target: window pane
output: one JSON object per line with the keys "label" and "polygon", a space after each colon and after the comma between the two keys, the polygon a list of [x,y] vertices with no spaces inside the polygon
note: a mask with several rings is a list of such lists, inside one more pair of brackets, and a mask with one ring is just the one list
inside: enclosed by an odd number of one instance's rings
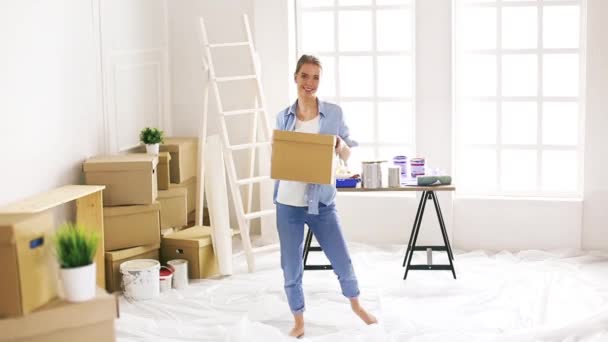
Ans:
{"label": "window pane", "polygon": [[532,191],[536,190],[537,158],[537,152],[533,150],[502,150],[501,169],[501,184],[504,191]]}
{"label": "window pane", "polygon": [[[369,0],[339,0],[338,3],[341,6],[350,6],[367,5],[371,5],[373,1]],[[324,1],[332,2],[332,0],[326,0]]]}
{"label": "window pane", "polygon": [[356,173],[361,173],[361,161],[373,160],[377,159],[374,153],[374,148],[367,146],[359,146],[351,149],[351,154],[347,163],[349,171]]}
{"label": "window pane", "polygon": [[408,56],[378,56],[377,58],[378,96],[412,96],[412,84],[413,82],[411,68],[412,59]]}
{"label": "window pane", "polygon": [[368,11],[339,11],[339,47],[340,51],[369,51],[372,47],[372,34],[371,13]]}
{"label": "window pane", "polygon": [[496,56],[480,55],[467,55],[464,59],[459,79],[460,87],[464,95],[475,96],[496,96]]}
{"label": "window pane", "polygon": [[496,106],[495,102],[467,102],[462,107],[458,114],[458,121],[459,123],[457,133],[462,141],[462,142],[472,144],[496,144]]}
{"label": "window pane", "polygon": [[542,171],[541,182],[543,190],[552,191],[576,191],[578,180],[578,168],[577,151],[544,151],[542,155]]}
{"label": "window pane", "polygon": [[411,11],[407,10],[378,10],[376,22],[377,24],[377,49],[381,51],[411,50],[412,25],[411,18]]}
{"label": "window pane", "polygon": [[412,132],[414,132],[413,122],[412,107],[411,102],[380,102],[378,105],[378,115],[379,135],[378,139],[379,143],[397,143],[412,144],[413,142]]}
{"label": "window pane", "polygon": [[459,32],[458,36],[460,40],[459,45],[465,49],[496,49],[496,18],[497,16],[495,8],[463,8],[457,22],[457,31]]}
{"label": "window pane", "polygon": [[502,105],[502,142],[506,144],[537,144],[537,102],[504,102]]}
{"label": "window pane", "polygon": [[537,55],[507,55],[502,57],[502,96],[536,96],[538,92],[537,87]]}
{"label": "window pane", "polygon": [[372,57],[359,56],[353,57],[349,56],[339,57],[339,70],[340,90],[341,96],[373,96],[373,72]]}
{"label": "window pane", "polygon": [[334,42],[334,16],[333,12],[304,12],[302,15],[302,49],[304,53],[321,52],[332,51],[335,49]]}
{"label": "window pane", "polygon": [[527,48],[537,48],[537,11],[536,7],[525,7],[504,7],[502,10],[502,47],[507,49],[512,48],[520,49]]}
{"label": "window pane", "polygon": [[333,1],[323,0],[299,0],[300,5],[304,8],[309,7],[330,7],[334,5]]}
{"label": "window pane", "polygon": [[393,164],[393,158],[400,155],[403,156],[407,156],[409,162],[409,159],[415,157],[412,147],[404,144],[399,146],[381,146],[379,149],[379,154],[378,159],[382,160],[386,160],[387,162],[386,166],[392,167],[396,165]]}
{"label": "window pane", "polygon": [[543,105],[542,132],[542,140],[543,144],[560,145],[577,145],[578,141],[578,133],[579,129],[578,118],[578,105],[574,103],[545,102]]}
{"label": "window pane", "polygon": [[341,102],[340,106],[341,106],[344,114],[345,124],[349,127],[351,138],[361,143],[370,143],[374,141],[374,119],[373,102],[357,102]]}
{"label": "window pane", "polygon": [[579,6],[545,6],[543,9],[543,48],[579,48],[579,17],[580,15]]}
{"label": "window pane", "polygon": [[456,180],[458,187],[466,192],[482,192],[495,191],[497,182],[496,179],[496,151],[492,149],[468,149],[461,152],[461,158],[459,158],[459,171],[457,175],[458,179]]}
{"label": "window pane", "polygon": [[579,92],[579,56],[576,54],[548,54],[543,56],[543,88],[544,96],[578,96]]}
{"label": "window pane", "polygon": [[379,5],[401,5],[405,4],[406,5],[411,4],[411,0],[376,0],[376,4]]}
{"label": "window pane", "polygon": [[322,69],[318,92],[319,96],[330,97],[334,97],[336,94],[335,87],[336,89],[335,70],[335,57],[319,57],[322,65]]}

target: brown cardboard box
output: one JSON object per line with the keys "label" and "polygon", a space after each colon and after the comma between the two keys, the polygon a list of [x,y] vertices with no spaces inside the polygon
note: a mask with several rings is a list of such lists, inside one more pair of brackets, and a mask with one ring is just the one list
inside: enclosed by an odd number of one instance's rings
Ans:
{"label": "brown cardboard box", "polygon": [[162,242],[162,238],[171,234],[175,232],[176,231],[178,231],[173,228],[164,228],[166,229],[161,229],[161,240]]}
{"label": "brown cardboard box", "polygon": [[196,279],[209,277],[218,274],[218,267],[211,240],[211,227],[195,226],[171,234],[163,237],[161,245],[161,259],[165,264],[168,260],[177,259],[184,259],[188,260],[188,274],[190,279]]}
{"label": "brown cardboard box", "polygon": [[189,214],[195,211],[196,201],[196,192],[197,178],[193,177],[183,182],[178,184],[173,184],[175,183],[170,184],[170,189],[181,188],[185,188],[187,191],[187,210],[188,214]]}
{"label": "brown cardboard box", "polygon": [[124,206],[116,207],[104,207],[104,242],[106,251],[111,251],[145,245],[160,243],[160,204],[157,202],[151,205]]}
{"label": "brown cardboard box", "polygon": [[[0,217],[0,269],[2,273],[0,280],[0,318],[14,317],[27,314],[57,297],[57,276],[52,249],[52,243],[51,238],[54,231],[54,222],[51,210],[40,213],[32,215],[6,216]],[[5,330],[0,329],[0,339]]]}
{"label": "brown cardboard box", "polygon": [[[203,210],[203,226],[210,226],[210,218],[208,210],[208,208],[204,207]],[[196,215],[196,211],[193,211],[188,213],[188,226],[194,226],[195,224]]]}
{"label": "brown cardboard box", "polygon": [[157,180],[158,190],[168,190],[170,182],[170,164],[171,156],[169,152],[160,152],[158,158],[159,160],[157,170]]}
{"label": "brown cardboard box", "polygon": [[273,134],[273,139],[271,163],[271,178],[281,180],[298,181],[307,183],[326,184],[335,184],[335,180],[336,156],[335,152],[336,137],[332,135],[313,134],[287,131],[275,130]]}
{"label": "brown cardboard box", "polygon": [[152,244],[154,245],[149,245],[107,252],[105,254],[106,288],[109,292],[123,291],[122,290],[121,286],[122,278],[120,271],[120,264],[127,261],[135,259],[150,259],[159,260],[159,254],[160,244]]}
{"label": "brown cardboard box", "polygon": [[158,200],[160,204],[160,209],[161,229],[172,227],[177,228],[178,230],[187,225],[187,220],[188,216],[187,211],[187,190],[184,188],[172,188],[174,189],[159,191],[158,196]]}
{"label": "brown cardboard box", "polygon": [[98,288],[96,298],[89,301],[78,303],[71,303],[58,299],[24,317],[0,320],[0,341],[35,342],[61,342],[76,341],[99,342],[110,342],[116,340],[114,322],[118,312],[118,304],[115,296],[107,294],[104,290]]}
{"label": "brown cardboard box", "polygon": [[94,157],[84,161],[83,168],[85,175],[85,183],[91,185],[107,185],[103,193],[103,202],[104,206],[151,204],[156,200],[157,194],[157,182],[156,169],[158,161],[157,157],[144,154],[124,154],[126,155],[103,156]]}
{"label": "brown cardboard box", "polygon": [[170,173],[171,183],[179,184],[191,178],[196,176],[197,162],[198,138],[192,137],[170,137],[164,139],[164,143],[160,145],[160,152],[168,152],[171,154],[170,167]]}

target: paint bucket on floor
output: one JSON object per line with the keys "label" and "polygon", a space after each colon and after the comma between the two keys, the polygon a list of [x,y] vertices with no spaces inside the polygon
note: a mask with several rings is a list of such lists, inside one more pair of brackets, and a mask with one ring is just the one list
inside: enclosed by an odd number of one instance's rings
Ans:
{"label": "paint bucket on floor", "polygon": [[122,284],[125,297],[130,300],[144,300],[154,298],[158,296],[160,291],[159,277],[160,275],[160,264],[157,260],[149,259],[136,259],[134,260],[126,261],[120,265],[120,271],[122,275]]}
{"label": "paint bucket on floor", "polygon": [[174,259],[167,262],[168,267],[173,270],[173,288],[178,289],[186,288],[188,285],[188,261],[184,259]]}
{"label": "paint bucket on floor", "polygon": [[163,266],[160,269],[160,291],[161,293],[169,290],[172,288],[172,284],[173,272],[169,267]]}

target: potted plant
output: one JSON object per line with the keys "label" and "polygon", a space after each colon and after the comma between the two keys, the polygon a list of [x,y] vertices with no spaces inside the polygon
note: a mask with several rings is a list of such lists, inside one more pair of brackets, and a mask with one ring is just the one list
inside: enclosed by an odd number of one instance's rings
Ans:
{"label": "potted plant", "polygon": [[71,302],[79,302],[88,300],[95,297],[96,289],[96,265],[94,261],[100,237],[98,233],[86,230],[81,226],[69,222],[62,225],[55,234],[54,243],[56,255],[60,268],[60,274],[62,281],[64,291],[65,299]]}
{"label": "potted plant", "polygon": [[156,128],[145,127],[140,133],[140,141],[146,145],[146,150],[148,154],[153,155],[159,155],[159,144],[164,142],[164,132]]}

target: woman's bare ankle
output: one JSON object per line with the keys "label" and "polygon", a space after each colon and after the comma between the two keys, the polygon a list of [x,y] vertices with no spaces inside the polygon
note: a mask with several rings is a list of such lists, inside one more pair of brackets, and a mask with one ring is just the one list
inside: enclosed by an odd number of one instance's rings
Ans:
{"label": "woman's bare ankle", "polygon": [[297,313],[299,314],[294,314],[294,326],[291,331],[290,330],[289,336],[299,338],[303,336],[304,334],[304,320],[303,313]]}

